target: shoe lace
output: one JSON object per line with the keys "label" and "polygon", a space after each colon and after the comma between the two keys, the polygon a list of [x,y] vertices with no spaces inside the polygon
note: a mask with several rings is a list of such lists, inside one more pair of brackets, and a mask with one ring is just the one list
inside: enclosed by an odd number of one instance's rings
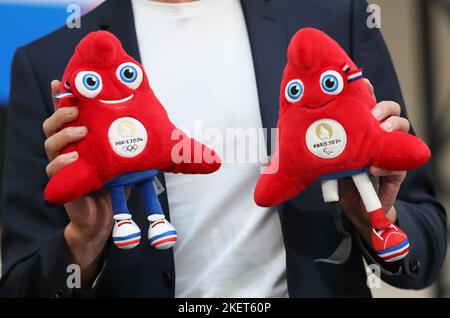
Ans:
{"label": "shoe lace", "polygon": [[390,224],[389,226],[385,228],[381,228],[373,229],[373,232],[382,240],[384,240],[381,235],[386,231],[389,229],[394,228],[396,231],[397,229],[397,228],[394,224]]}

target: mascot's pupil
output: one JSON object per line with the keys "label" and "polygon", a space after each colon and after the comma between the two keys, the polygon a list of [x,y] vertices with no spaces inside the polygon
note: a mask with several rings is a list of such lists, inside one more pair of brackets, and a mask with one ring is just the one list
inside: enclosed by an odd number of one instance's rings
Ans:
{"label": "mascot's pupil", "polygon": [[330,77],[326,79],[325,83],[326,87],[331,89],[332,88],[334,87],[335,83],[334,79]]}
{"label": "mascot's pupil", "polygon": [[86,81],[88,85],[93,87],[94,86],[96,85],[96,81],[95,78],[92,77],[88,77]]}
{"label": "mascot's pupil", "polygon": [[299,93],[299,89],[298,85],[293,85],[291,88],[291,93],[294,97],[295,96]]}
{"label": "mascot's pupil", "polygon": [[134,74],[133,70],[131,68],[127,68],[126,70],[125,68],[124,75],[125,77],[129,79],[133,78]]}

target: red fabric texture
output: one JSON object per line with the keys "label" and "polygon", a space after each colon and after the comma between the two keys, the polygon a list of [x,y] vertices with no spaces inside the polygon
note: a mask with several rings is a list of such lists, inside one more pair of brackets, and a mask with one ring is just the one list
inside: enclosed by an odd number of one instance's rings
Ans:
{"label": "red fabric texture", "polygon": [[[372,165],[391,170],[409,170],[417,168],[429,160],[431,154],[426,144],[418,138],[409,134],[397,131],[385,132],[370,111],[377,103],[362,79],[349,82],[347,77],[358,72],[358,68],[338,43],[321,31],[313,28],[305,28],[298,31],[292,39],[288,48],[288,59],[285,67],[281,84],[279,119],[277,125],[278,137],[273,158],[259,179],[255,189],[254,198],[256,203],[261,206],[273,206],[281,203],[300,193],[319,177],[333,173],[344,172],[367,168]],[[313,154],[307,147],[306,134],[308,127],[314,122],[321,119],[331,119],[341,124],[346,132],[347,142],[344,151],[335,158],[321,158]],[[320,85],[321,74],[329,70],[337,71],[343,78],[343,91],[336,95],[329,95],[323,92]],[[302,98],[293,104],[285,96],[286,85],[293,79],[300,79],[303,83],[304,89]],[[350,68],[350,72],[344,72],[343,67],[346,63]]]}
{"label": "red fabric texture", "polygon": [[388,219],[386,218],[386,214],[382,208],[380,208],[374,211],[369,211],[368,215],[369,215],[370,222],[373,228],[376,229],[382,229],[387,228],[393,223]]}
{"label": "red fabric texture", "polygon": [[[186,135],[169,120],[167,112],[152,91],[143,67],[124,51],[119,40],[111,33],[104,31],[97,31],[89,34],[78,44],[62,78],[61,92],[70,91],[74,96],[60,99],[60,107],[75,106],[79,108],[79,116],[77,120],[65,126],[87,126],[88,132],[85,138],[66,147],[62,153],[67,153],[76,150],[79,154],[78,160],[62,169],[51,178],[45,190],[45,197],[48,202],[61,204],[69,202],[92,191],[100,189],[105,182],[124,173],[153,169],[174,173],[205,174],[215,172],[221,166],[221,159],[213,150]],[[138,120],[146,129],[148,138],[144,150],[134,157],[125,157],[117,154],[110,144],[108,132],[112,122],[121,117],[130,117]],[[75,82],[76,75],[82,71],[93,71],[101,75],[102,89],[93,99],[81,94]],[[136,88],[131,88],[120,81],[117,72],[119,65],[130,61],[141,68],[143,76],[140,86]],[[134,96],[128,101],[113,104],[101,102],[100,100],[120,100],[132,95]],[[180,154],[184,160],[172,159],[172,150]]]}

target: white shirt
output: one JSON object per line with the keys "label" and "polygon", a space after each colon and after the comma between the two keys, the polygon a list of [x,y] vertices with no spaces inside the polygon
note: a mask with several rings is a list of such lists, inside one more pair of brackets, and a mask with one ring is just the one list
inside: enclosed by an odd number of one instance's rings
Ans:
{"label": "white shirt", "polygon": [[[258,150],[250,149],[258,143],[230,138],[206,138],[201,141],[216,150],[224,162],[220,170],[210,175],[193,175],[165,174],[171,220],[178,233],[178,241],[174,248],[176,276],[176,297],[287,297],[285,251],[278,214],[274,208],[262,208],[255,205],[253,198],[254,187],[261,171],[262,162],[233,163],[227,156],[233,152],[241,154],[253,151],[265,154],[264,141],[260,142]],[[244,18],[239,0],[204,0],[179,4],[160,3],[147,0],[132,0],[138,42],[142,61],[153,90],[167,110],[171,120],[189,135],[199,139],[194,130],[201,125],[204,131],[213,128],[213,132],[225,135],[227,130],[238,128],[259,131],[262,126],[251,51]]]}

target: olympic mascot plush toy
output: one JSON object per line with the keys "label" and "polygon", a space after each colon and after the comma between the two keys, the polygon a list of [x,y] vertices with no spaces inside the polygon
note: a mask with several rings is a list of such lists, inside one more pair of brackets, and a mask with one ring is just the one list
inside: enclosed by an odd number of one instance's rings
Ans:
{"label": "olympic mascot plush toy", "polygon": [[216,171],[220,166],[220,158],[209,148],[184,134],[171,123],[165,110],[152,91],[142,66],[125,52],[117,38],[109,32],[97,31],[89,34],[78,44],[62,78],[61,92],[55,97],[60,99],[59,107],[76,106],[80,110],[78,119],[66,126],[87,126],[88,132],[85,138],[64,148],[63,153],[78,151],[79,156],[78,160],[62,169],[51,178],[45,190],[45,197],[49,202],[59,204],[66,203],[105,186],[109,188],[115,222],[112,235],[115,245],[124,249],[134,248],[140,242],[141,234],[139,227],[134,223],[127,207],[124,188],[133,186],[139,189],[147,212],[150,224],[148,234],[151,245],[158,249],[167,249],[175,244],[177,237],[174,227],[166,220],[155,192],[154,181],[158,171],[177,173],[206,174]]}
{"label": "olympic mascot plush toy", "polygon": [[430,151],[426,144],[418,138],[409,134],[397,131],[385,132],[371,113],[376,102],[363,80],[362,72],[335,41],[321,31],[311,28],[305,28],[296,33],[288,47],[288,60],[283,75],[281,86],[279,119],[277,124],[278,138],[273,158],[259,179],[254,194],[256,203],[261,206],[273,206],[285,201],[300,193],[317,179],[321,180],[323,196],[326,202],[335,202],[339,200],[337,179],[351,177],[357,188],[368,213],[373,229],[371,239],[373,247],[379,256],[387,262],[391,262],[402,259],[409,252],[409,244],[406,234],[386,218],[379,199],[368,175],[368,168],[372,166],[399,171],[415,169],[425,163],[430,157]]}

